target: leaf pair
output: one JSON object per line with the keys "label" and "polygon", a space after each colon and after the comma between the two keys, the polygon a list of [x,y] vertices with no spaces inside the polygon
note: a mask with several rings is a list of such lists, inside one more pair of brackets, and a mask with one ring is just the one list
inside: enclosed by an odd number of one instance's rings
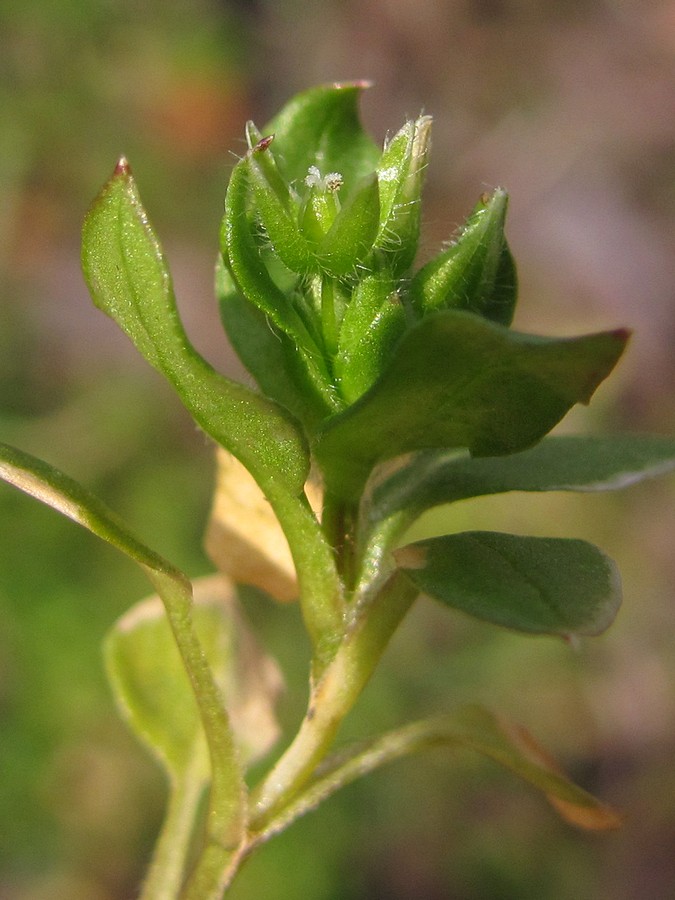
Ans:
{"label": "leaf pair", "polygon": [[[469,532],[432,538],[404,546],[394,552],[395,562],[418,589],[446,605],[492,623],[530,633],[556,634],[564,637],[599,634],[612,622],[621,601],[620,580],[613,562],[593,545],[581,540],[528,537],[487,532]],[[430,451],[416,455],[374,484],[364,508],[365,528],[371,532],[371,547],[363,552],[380,556],[382,543],[393,547],[417,517],[431,507],[483,495],[514,491],[604,491],[623,487],[675,470],[675,443],[672,439],[635,435],[611,437],[550,436],[531,449],[504,457],[472,458],[466,452]]]}

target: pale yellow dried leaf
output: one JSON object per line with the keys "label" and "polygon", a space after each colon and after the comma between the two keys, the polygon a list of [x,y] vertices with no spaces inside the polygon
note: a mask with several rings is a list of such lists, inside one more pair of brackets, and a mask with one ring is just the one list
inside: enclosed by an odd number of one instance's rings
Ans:
{"label": "pale yellow dried leaf", "polygon": [[[205,548],[211,559],[220,571],[237,582],[260,588],[277,600],[287,602],[297,598],[298,588],[295,569],[288,543],[269,503],[255,481],[241,463],[225,450],[218,448],[216,484],[213,503],[205,538]],[[316,510],[320,504],[320,490],[308,483],[307,492],[310,502]]]}
{"label": "pale yellow dried leaf", "polygon": [[[248,766],[267,754],[278,740],[280,730],[275,713],[275,704],[283,688],[283,678],[276,662],[258,643],[240,607],[234,584],[219,574],[196,579],[193,583],[195,622],[206,655],[223,698],[242,760]],[[126,634],[140,633],[155,623],[168,625],[163,604],[158,595],[153,595],[135,604],[116,624],[115,628],[120,640]],[[216,618],[199,616],[200,609],[211,608],[220,614]],[[205,746],[195,739],[195,752],[200,746],[205,754]],[[176,649],[176,669],[181,668]],[[170,730],[172,724],[168,720],[165,727]],[[190,694],[186,681],[185,693]],[[167,666],[166,656],[161,664]],[[152,739],[148,742],[155,751]],[[147,702],[153,704],[152,696]]]}

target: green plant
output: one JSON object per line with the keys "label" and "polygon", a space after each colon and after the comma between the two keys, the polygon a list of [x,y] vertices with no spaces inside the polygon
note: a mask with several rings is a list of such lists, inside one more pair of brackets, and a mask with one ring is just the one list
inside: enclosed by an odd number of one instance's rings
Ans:
{"label": "green plant", "polygon": [[[616,489],[675,468],[675,441],[659,437],[545,437],[575,403],[587,402],[622,354],[629,334],[623,329],[566,339],[536,337],[509,330],[517,297],[515,268],[505,237],[506,193],[485,194],[452,244],[413,275],[420,221],[420,199],[429,146],[430,117],[408,122],[379,150],[361,128],[356,110],[361,83],[313,89],[293,99],[263,132],[247,125],[248,150],[234,167],[227,191],[216,283],[223,322],[232,343],[260,388],[260,393],[218,374],[192,347],[178,315],[167,265],[138,195],[128,163],[122,159],[90,210],[84,226],[83,269],[95,303],[118,323],[149,362],[167,377],[196,421],[220,448],[219,486],[206,544],[225,576],[196,583],[196,604],[188,578],[141,543],[102,504],[69,478],[15,448],[1,446],[0,475],[124,551],[145,570],[159,596],[135,606],[111,631],[104,650],[111,683],[125,717],[164,765],[172,788],[166,819],[142,894],[144,900],[219,898],[251,851],[345,784],[391,760],[432,745],[462,745],[488,756],[543,791],[566,818],[586,828],[616,826],[618,815],[564,778],[530,736],[482,707],[461,708],[334,751],[334,740],[405,614],[420,594],[501,626],[535,634],[596,635],[610,624],[621,600],[617,574],[609,558],[587,542],[474,531],[407,543],[404,535],[424,511],[443,503],[508,491]],[[277,736],[273,705],[280,678],[272,660],[257,646],[242,620],[229,579],[253,584],[282,601],[298,594],[312,649],[309,704],[297,735],[258,783],[248,787],[247,767],[267,753]]]}

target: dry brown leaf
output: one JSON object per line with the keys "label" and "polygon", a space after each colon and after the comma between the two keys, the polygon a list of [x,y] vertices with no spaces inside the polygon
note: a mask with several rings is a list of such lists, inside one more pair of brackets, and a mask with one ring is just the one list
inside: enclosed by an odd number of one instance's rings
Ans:
{"label": "dry brown leaf", "polygon": [[[550,793],[546,793],[547,799],[561,817],[571,824],[589,830],[612,830],[622,826],[623,818],[615,809],[591,796],[587,805],[570,801]],[[513,745],[517,747],[525,758],[557,775],[565,777],[564,773],[555,759],[532,735],[526,728],[508,723],[499,717],[499,726]]]}

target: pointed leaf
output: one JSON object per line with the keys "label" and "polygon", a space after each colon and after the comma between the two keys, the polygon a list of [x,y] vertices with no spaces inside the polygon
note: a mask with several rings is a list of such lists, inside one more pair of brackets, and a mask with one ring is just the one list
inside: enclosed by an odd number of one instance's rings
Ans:
{"label": "pointed leaf", "polygon": [[231,173],[225,200],[225,213],[221,227],[221,251],[239,289],[245,298],[256,306],[282,331],[290,336],[308,353],[318,353],[316,346],[300,317],[289,301],[286,292],[277,286],[265,263],[262,250],[257,241],[254,232],[257,227],[251,207],[252,192],[250,158],[253,150],[237,163]]}
{"label": "pointed leaf", "polygon": [[633,433],[613,436],[556,436],[546,438],[530,449],[504,457],[472,458],[462,452],[427,451],[416,455],[374,487],[369,513],[371,520],[381,520],[405,509],[413,519],[428,508],[476,496],[513,491],[572,491],[591,492],[621,489],[646,479],[675,471],[675,439]]}
{"label": "pointed leaf", "polygon": [[386,260],[386,268],[395,277],[402,277],[414,262],[418,244],[421,214],[421,196],[428,156],[432,120],[430,116],[422,116],[416,120],[407,122],[386,145],[377,169],[380,195],[380,224],[375,246]]}
{"label": "pointed leaf", "polygon": [[420,751],[437,747],[459,748],[471,750],[499,764],[542,792],[562,817],[575,826],[591,830],[604,830],[618,828],[623,820],[615,811],[566,778],[556,763],[524,728],[512,724],[482,707],[473,705],[461,708],[454,713],[415,722],[375,738],[345,747],[325,760],[308,786],[298,798],[267,825],[260,836],[260,840],[265,840],[287,827],[296,819],[310,811],[342,787],[388,763]]}
{"label": "pointed leaf", "polygon": [[[239,295],[259,310],[278,329],[291,340],[294,355],[300,358],[300,364],[306,374],[304,379],[327,407],[334,409],[333,392],[323,358],[318,346],[289,298],[291,291],[285,292],[278,287],[269,270],[261,248],[256,243],[248,213],[248,160],[244,159],[237,164],[232,172],[227,192],[225,214],[221,228],[221,250]],[[247,348],[246,358],[250,360],[253,351]]]}
{"label": "pointed leaf", "polygon": [[244,464],[268,497],[287,535],[293,535],[295,562],[303,588],[303,615],[317,652],[329,643],[325,635],[337,633],[342,623],[341,597],[333,554],[303,493],[309,467],[309,457],[305,436],[294,419],[278,405],[214,371],[191,347],[178,318],[170,277],[157,238],[148,221],[126,162],[122,161],[93,205],[85,222],[83,240],[83,268],[95,303],[118,322],[140,349],[173,384],[196,423]]}
{"label": "pointed leaf", "polygon": [[156,236],[149,223],[127,163],[123,159],[89,211],[83,230],[83,268],[94,302],[124,330],[144,356],[172,382],[188,409],[203,429],[241,459],[263,482],[278,480],[282,471],[290,490],[300,491],[307,476],[308,460],[303,438],[288,415],[276,405],[214,371],[192,348],[179,319],[169,272]]}
{"label": "pointed leaf", "polygon": [[338,171],[344,178],[346,192],[350,191],[360,179],[374,170],[380,155],[379,149],[362,128],[358,115],[358,102],[362,90],[369,86],[367,82],[354,82],[321,86],[296,95],[265,128],[265,133],[275,135],[275,152],[279,167],[287,183],[302,182],[311,166],[317,166],[322,173]]}
{"label": "pointed leaf", "polygon": [[249,151],[243,165],[248,165],[249,180],[251,185],[255,204],[254,209],[275,252],[284,264],[293,272],[305,275],[317,270],[318,264],[313,249],[300,229],[298,220],[299,210],[294,204],[287,186],[277,175],[275,161],[270,149],[273,137],[263,139]]}
{"label": "pointed leaf", "polygon": [[333,492],[344,497],[357,496],[375,463],[409,452],[437,447],[466,448],[476,455],[499,455],[517,452],[539,441],[577,401],[587,403],[600,382],[610,373],[625,347],[628,335],[625,329],[568,339],[544,338],[516,333],[467,313],[446,311],[430,316],[408,331],[398,344],[385,371],[373,387],[346,411],[331,418],[322,428],[314,451]]}
{"label": "pointed leaf", "polygon": [[535,634],[555,634],[568,638],[577,634],[596,635],[605,630],[613,621],[621,601],[620,579],[614,563],[593,545],[581,540],[527,537],[491,532],[468,532],[428,539],[394,550],[395,561],[420,591],[448,606],[501,626]]}
{"label": "pointed leaf", "polygon": [[433,259],[416,274],[410,286],[409,299],[422,315],[440,309],[456,308],[473,312],[504,325],[509,325],[513,317],[517,295],[517,283],[515,265],[504,236],[504,225],[507,203],[507,194],[499,188],[488,198],[482,199],[466,223],[456,241],[444,252]]}

